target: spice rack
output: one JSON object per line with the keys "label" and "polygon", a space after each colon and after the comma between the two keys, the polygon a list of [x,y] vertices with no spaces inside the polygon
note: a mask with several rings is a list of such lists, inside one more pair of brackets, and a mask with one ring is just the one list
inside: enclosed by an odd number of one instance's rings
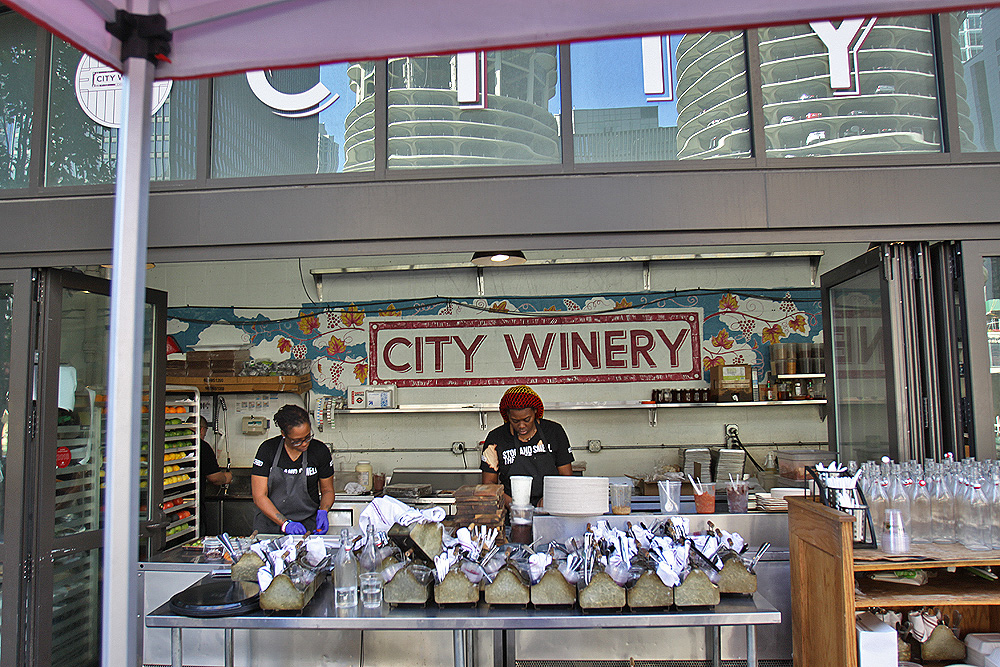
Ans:
{"label": "spice rack", "polygon": [[200,390],[192,387],[167,387],[165,395],[165,416],[161,505],[166,519],[164,548],[169,548],[198,536],[200,529],[200,462],[199,423]]}
{"label": "spice rack", "polygon": [[971,551],[959,545],[916,545],[905,557],[888,560],[885,554],[874,550],[854,551],[852,516],[805,498],[788,498],[791,572],[793,657],[796,665],[815,667],[857,667],[858,661],[854,618],[857,611],[875,608],[905,609],[933,606],[950,615],[956,610],[962,611],[961,633],[997,631],[1000,626],[1000,581],[986,581],[961,571],[941,573],[925,586],[911,586],[872,581],[864,575],[868,572],[919,569],[941,569],[1000,565],[1000,551]]}

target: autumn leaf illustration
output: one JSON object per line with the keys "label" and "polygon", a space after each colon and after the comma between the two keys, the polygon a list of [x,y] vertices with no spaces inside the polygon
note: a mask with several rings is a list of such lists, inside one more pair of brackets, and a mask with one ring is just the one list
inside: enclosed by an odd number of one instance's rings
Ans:
{"label": "autumn leaf illustration", "polygon": [[792,330],[797,331],[801,333],[805,333],[805,318],[800,314],[798,314],[788,322],[789,326]]}
{"label": "autumn leaf illustration", "polygon": [[508,312],[508,305],[507,301],[499,301],[492,304],[489,309],[492,312]]}
{"label": "autumn leaf illustration", "polygon": [[395,304],[390,304],[386,309],[378,311],[380,316],[395,317],[401,317],[402,313],[393,305]]}
{"label": "autumn leaf illustration", "polygon": [[632,307],[633,304],[623,297],[621,300],[616,303],[614,309],[623,309]]}
{"label": "autumn leaf illustration", "polygon": [[303,334],[307,335],[311,335],[315,330],[319,328],[319,318],[314,315],[310,316],[301,317],[298,323],[298,327]]}
{"label": "autumn leaf illustration", "polygon": [[360,327],[364,320],[364,313],[359,310],[356,305],[352,305],[342,312],[341,317],[342,324],[347,327]]}
{"label": "autumn leaf illustration", "polygon": [[707,369],[717,366],[721,366],[725,364],[725,361],[723,357],[703,357],[703,366]]}
{"label": "autumn leaf illustration", "polygon": [[719,308],[722,311],[736,311],[738,308],[738,300],[735,295],[728,293],[720,299]]}
{"label": "autumn leaf illustration", "polygon": [[762,334],[764,342],[773,344],[778,343],[785,334],[783,327],[779,324],[775,324],[774,326],[764,328]]}
{"label": "autumn leaf illustration", "polygon": [[729,337],[728,330],[722,329],[720,332],[711,338],[711,343],[717,347],[720,347],[724,349],[729,349],[733,347],[734,343],[733,339]]}
{"label": "autumn leaf illustration", "polygon": [[368,364],[357,364],[354,369],[354,374],[356,378],[359,382],[363,384],[367,383],[368,373]]}
{"label": "autumn leaf illustration", "polygon": [[341,339],[335,336],[331,336],[327,349],[327,353],[330,355],[334,355],[342,353],[346,351],[346,343]]}
{"label": "autumn leaf illustration", "polygon": [[292,347],[292,343],[286,338],[281,338],[278,342],[278,350],[283,353],[288,352]]}

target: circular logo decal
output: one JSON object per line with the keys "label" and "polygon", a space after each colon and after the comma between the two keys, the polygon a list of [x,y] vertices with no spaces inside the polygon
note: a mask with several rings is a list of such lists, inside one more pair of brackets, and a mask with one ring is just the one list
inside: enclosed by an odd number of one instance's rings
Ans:
{"label": "circular logo decal", "polygon": [[71,463],[71,453],[68,447],[63,446],[59,446],[56,451],[56,468],[65,468]]}
{"label": "circular logo decal", "polygon": [[[75,80],[75,91],[79,104],[89,118],[102,125],[111,128],[119,128],[121,119],[121,99],[123,75],[115,70],[101,63],[88,55],[83,55],[77,68]],[[163,105],[168,97],[172,86],[172,80],[154,81],[151,113],[155,114]]]}

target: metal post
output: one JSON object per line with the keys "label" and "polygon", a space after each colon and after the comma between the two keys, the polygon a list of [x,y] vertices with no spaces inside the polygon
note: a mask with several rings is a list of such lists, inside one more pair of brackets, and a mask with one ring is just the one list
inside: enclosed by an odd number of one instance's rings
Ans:
{"label": "metal post", "polygon": [[466,657],[465,653],[466,647],[466,631],[463,629],[455,629],[453,633],[454,667],[466,667]]}
{"label": "metal post", "polygon": [[171,636],[171,667],[182,667],[183,662],[182,657],[183,652],[182,637],[182,629],[178,627],[170,628]]}
{"label": "metal post", "polygon": [[721,630],[719,626],[710,626],[706,628],[706,658],[712,667],[721,667]]}
{"label": "metal post", "polygon": [[757,667],[756,634],[756,626],[752,625],[746,625],[747,657],[747,667]]}
{"label": "metal post", "polygon": [[[154,65],[145,59],[129,58],[124,63],[122,123],[119,132],[114,222],[109,350],[105,523],[103,537],[102,644],[102,662],[104,666],[133,667],[139,664],[138,637],[141,621],[137,581],[139,484],[139,472],[146,257],[147,247],[150,132],[150,116]],[[151,13],[155,11],[156,0],[134,3],[133,11]]]}
{"label": "metal post", "polygon": [[224,628],[224,661],[225,667],[234,667],[233,628]]}

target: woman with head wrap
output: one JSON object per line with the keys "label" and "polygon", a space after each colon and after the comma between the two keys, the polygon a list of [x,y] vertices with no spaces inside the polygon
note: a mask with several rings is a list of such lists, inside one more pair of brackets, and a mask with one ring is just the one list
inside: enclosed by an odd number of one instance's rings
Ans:
{"label": "woman with head wrap", "polygon": [[509,504],[511,500],[510,476],[522,475],[533,477],[531,503],[537,506],[542,499],[545,476],[564,475],[568,476],[572,474],[573,455],[568,438],[562,426],[555,422],[543,419],[544,406],[540,397],[527,386],[521,385],[507,389],[500,401],[499,410],[505,423],[490,432],[484,442],[481,464],[482,482],[486,484],[502,483],[505,490],[505,501]]}

